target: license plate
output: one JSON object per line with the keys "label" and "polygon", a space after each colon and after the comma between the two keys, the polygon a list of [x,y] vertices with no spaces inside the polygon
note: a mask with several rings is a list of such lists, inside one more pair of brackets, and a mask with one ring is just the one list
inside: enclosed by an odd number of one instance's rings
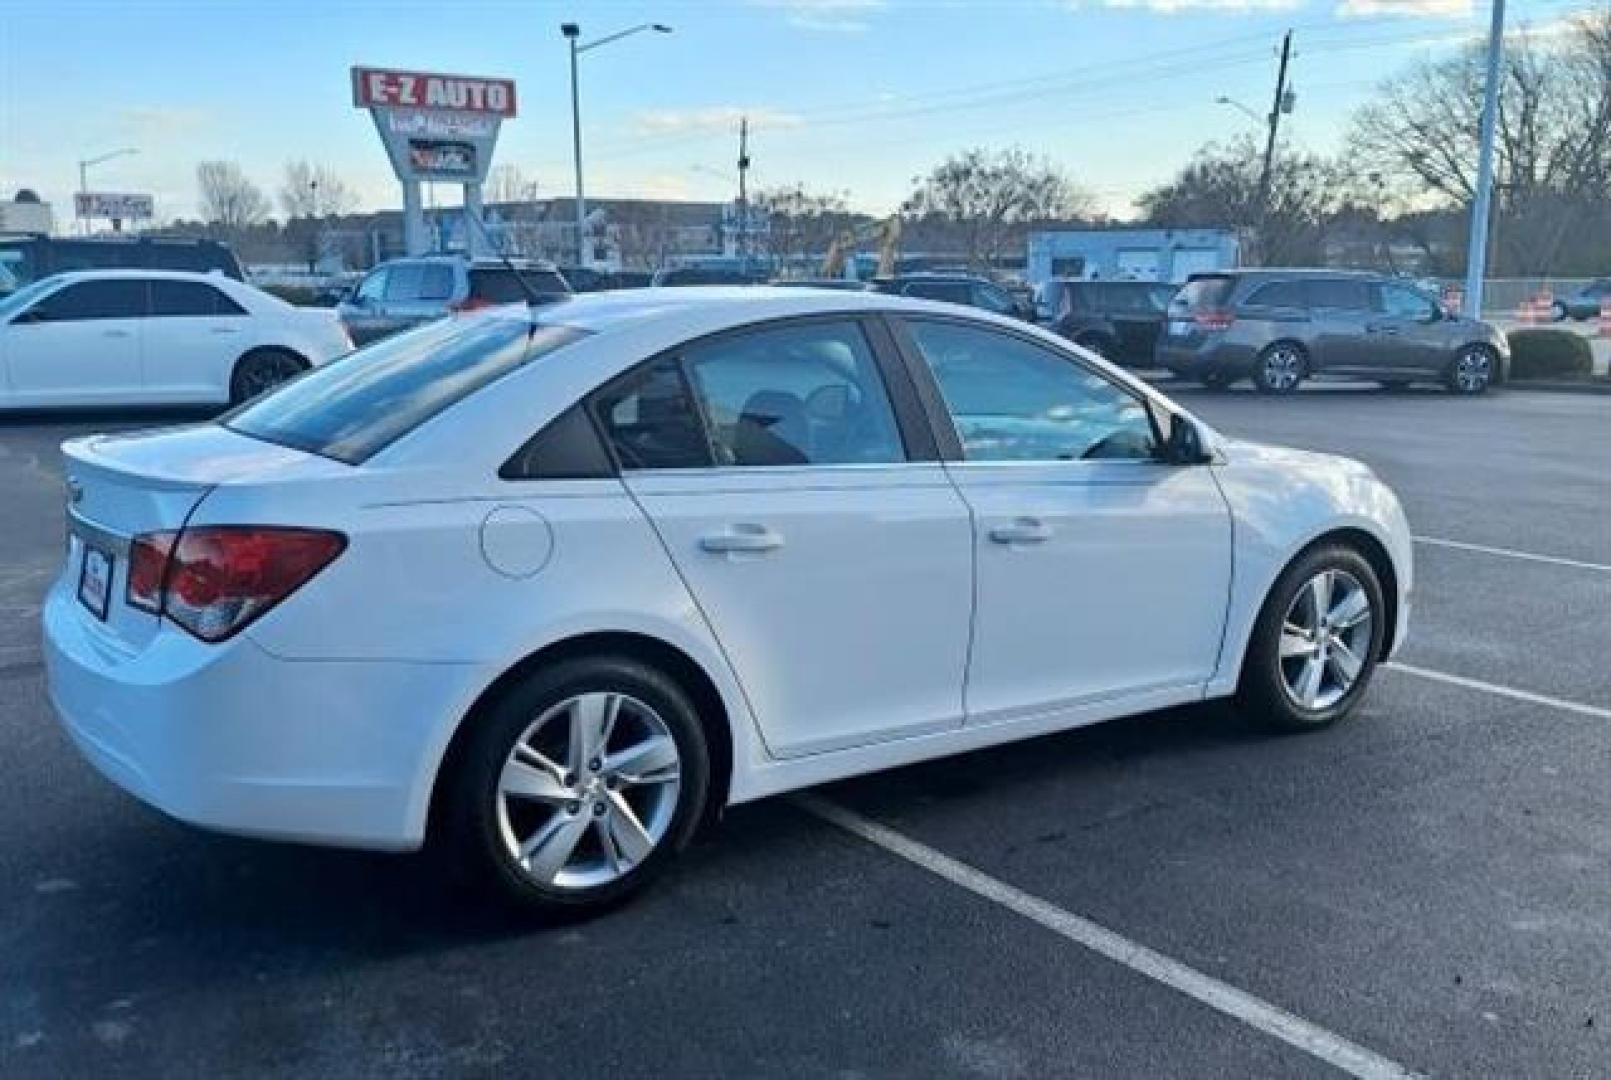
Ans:
{"label": "license plate", "polygon": [[98,619],[105,620],[108,609],[114,558],[102,550],[86,545],[84,549],[84,557],[78,591],[78,599]]}
{"label": "license plate", "polygon": [[1188,335],[1191,331],[1193,325],[1190,321],[1172,320],[1169,323],[1169,335],[1173,337],[1183,337]]}

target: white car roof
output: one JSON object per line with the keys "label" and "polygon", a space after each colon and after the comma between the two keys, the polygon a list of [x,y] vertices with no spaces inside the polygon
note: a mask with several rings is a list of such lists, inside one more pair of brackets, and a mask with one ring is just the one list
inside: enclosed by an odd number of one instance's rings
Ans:
{"label": "white car roof", "polygon": [[607,332],[652,320],[665,327],[668,338],[706,332],[707,326],[735,326],[787,316],[893,310],[925,311],[991,319],[987,312],[940,302],[915,300],[881,293],[812,288],[732,285],[724,286],[656,287],[579,294],[537,311],[541,322],[573,326],[595,332]]}

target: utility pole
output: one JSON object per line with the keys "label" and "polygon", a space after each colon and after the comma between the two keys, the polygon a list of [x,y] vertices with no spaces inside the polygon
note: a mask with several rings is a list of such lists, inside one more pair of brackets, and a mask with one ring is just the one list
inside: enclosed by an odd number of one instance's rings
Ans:
{"label": "utility pole", "polygon": [[574,210],[576,234],[576,262],[579,267],[588,266],[585,238],[586,207],[584,198],[578,76],[578,40],[580,31],[577,23],[562,24],[561,30],[569,45],[569,51],[573,132],[573,151],[575,186],[574,199]]}
{"label": "utility pole", "polygon": [[750,160],[747,147],[747,116],[741,118],[738,162],[738,198],[737,205],[738,227],[738,251],[742,258],[743,269],[747,273],[749,269],[749,215],[747,197],[747,172],[750,166]]}
{"label": "utility pole", "polygon": [[1463,314],[1470,318],[1480,318],[1486,265],[1488,232],[1493,184],[1495,131],[1504,25],[1504,0],[1493,0],[1490,34],[1488,46],[1483,111],[1481,121],[1478,167],[1470,225]]}
{"label": "utility pole", "polygon": [[[1280,118],[1286,105],[1287,93],[1286,82],[1291,50],[1292,32],[1289,28],[1283,38],[1278,73],[1271,109],[1268,118],[1268,132],[1259,183],[1258,194],[1257,220],[1262,233],[1268,217],[1273,161],[1277,140]],[[1262,245],[1262,234],[1259,239]]]}

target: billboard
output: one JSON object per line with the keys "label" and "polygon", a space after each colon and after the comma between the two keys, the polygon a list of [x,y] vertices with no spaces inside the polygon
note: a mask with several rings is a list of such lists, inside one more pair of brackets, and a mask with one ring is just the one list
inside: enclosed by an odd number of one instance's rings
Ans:
{"label": "billboard", "polygon": [[143,194],[82,192],[75,195],[75,214],[80,218],[126,220],[150,220],[154,215],[154,200],[152,196]]}
{"label": "billboard", "polygon": [[416,181],[450,181],[475,184],[485,179],[502,120],[516,115],[516,93],[514,80],[365,67],[351,68],[353,104],[371,114],[397,177],[406,183]]}

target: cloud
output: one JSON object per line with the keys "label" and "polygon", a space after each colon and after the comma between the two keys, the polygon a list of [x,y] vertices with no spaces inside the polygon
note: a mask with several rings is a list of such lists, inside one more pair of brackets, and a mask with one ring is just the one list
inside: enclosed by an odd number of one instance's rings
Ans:
{"label": "cloud", "polygon": [[1471,0],[1341,0],[1336,9],[1339,18],[1383,16],[1401,16],[1419,18],[1465,18],[1472,14],[1473,8]]}
{"label": "cloud", "polygon": [[788,24],[800,29],[817,32],[860,33],[871,28],[867,17],[886,9],[888,0],[748,0],[751,6],[785,11]]}
{"label": "cloud", "polygon": [[779,130],[799,127],[805,122],[799,115],[768,107],[714,106],[694,109],[663,109],[640,111],[633,116],[633,126],[636,133],[642,135],[696,134],[726,132],[736,133],[741,119],[747,117],[753,130]]}

